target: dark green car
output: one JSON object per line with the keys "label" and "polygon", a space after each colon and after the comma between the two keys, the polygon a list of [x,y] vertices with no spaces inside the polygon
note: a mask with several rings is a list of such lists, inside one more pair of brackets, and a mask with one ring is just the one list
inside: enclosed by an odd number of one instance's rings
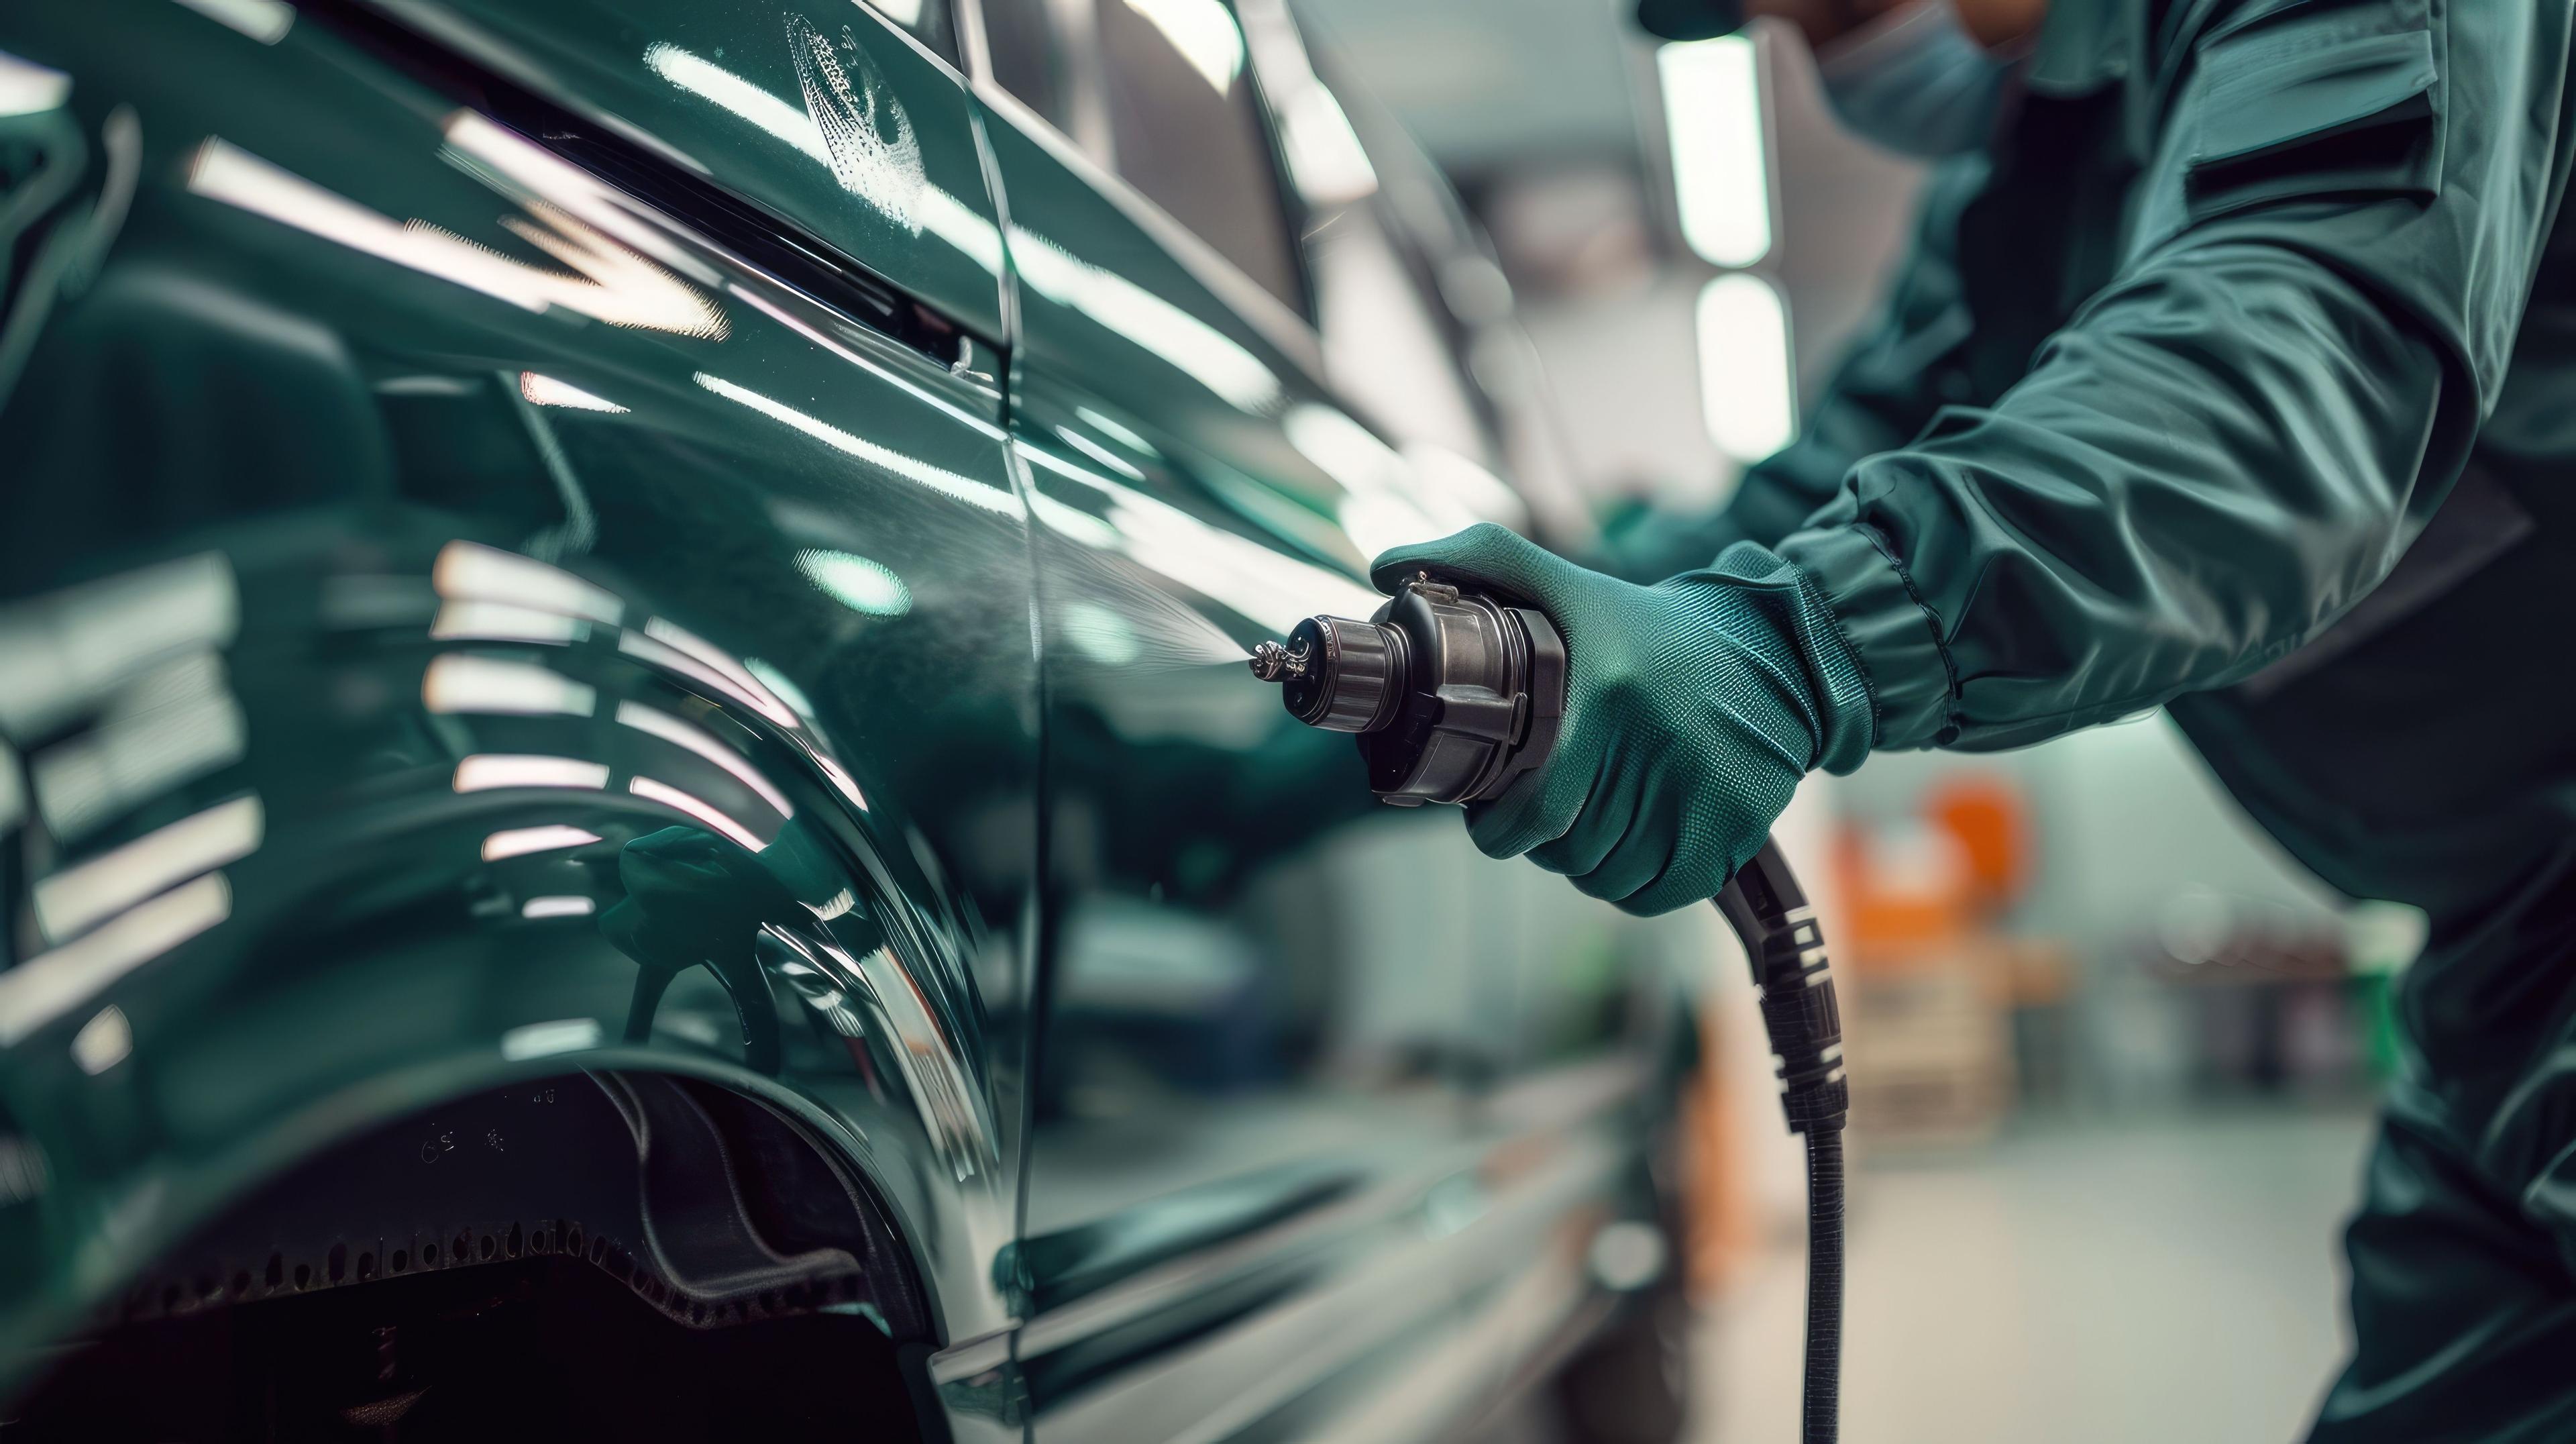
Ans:
{"label": "dark green car", "polygon": [[1507,294],[1429,168],[1323,87],[1274,0],[84,0],[0,8],[0,1390],[10,1439],[1397,1439],[1440,1435],[1537,1382],[1594,1438],[1669,1436],[1673,1261],[1655,1179],[1683,1016],[1670,983],[1714,920],[1648,929],[1470,849],[1455,818],[1377,808],[1346,739],[1297,728],[1241,665],[1247,645],[1314,611],[1366,612],[1363,561],[1381,545],[1528,510],[1496,474],[1523,415],[1468,378],[1508,370]]}

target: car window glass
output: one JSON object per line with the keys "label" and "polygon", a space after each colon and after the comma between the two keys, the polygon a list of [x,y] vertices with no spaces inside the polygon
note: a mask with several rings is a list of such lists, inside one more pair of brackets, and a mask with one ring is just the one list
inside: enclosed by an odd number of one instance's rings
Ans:
{"label": "car window glass", "polygon": [[906,30],[926,46],[954,65],[960,64],[953,0],[865,0],[869,7]]}
{"label": "car window glass", "polygon": [[1303,291],[1274,163],[1238,20],[1223,0],[1095,0],[1115,168],[1133,185],[1291,307],[1304,310]]}
{"label": "car window glass", "polygon": [[1071,88],[1064,72],[1065,53],[1051,24],[1046,0],[984,0],[980,8],[985,44],[993,81],[1067,135],[1074,130],[1068,99]]}

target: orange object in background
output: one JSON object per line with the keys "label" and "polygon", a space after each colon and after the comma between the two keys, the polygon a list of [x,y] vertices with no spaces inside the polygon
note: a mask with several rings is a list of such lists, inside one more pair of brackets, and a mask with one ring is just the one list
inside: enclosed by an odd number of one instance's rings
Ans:
{"label": "orange object in background", "polygon": [[1863,973],[1908,970],[1917,959],[1945,952],[1973,924],[1961,868],[1952,865],[1946,835],[1916,828],[1896,836],[1855,828],[1846,829],[1840,840],[1839,859],[1848,918],[1847,939],[1837,943],[1835,960]]}
{"label": "orange object in background", "polygon": [[2032,830],[2020,791],[1998,775],[1963,771],[1942,781],[1929,790],[1922,803],[1923,815],[1957,839],[1966,857],[1974,899],[1989,916],[2009,909],[2026,891],[2031,876]]}
{"label": "orange object in background", "polygon": [[1913,816],[1845,832],[1842,845],[1843,887],[1850,918],[1849,940],[1836,956],[1850,960],[1843,1002],[1851,1058],[1854,1127],[1885,1142],[1957,1144],[1990,1137],[2009,1108],[2016,1087],[2010,1015],[2022,1001],[2025,950],[2036,991],[2062,994],[2063,969],[2050,966],[2062,949],[2027,949],[2000,931],[1999,921],[2027,888],[2031,874],[2031,831],[2022,799],[2010,782],[1994,774],[1964,773],[1945,778],[1926,793]]}

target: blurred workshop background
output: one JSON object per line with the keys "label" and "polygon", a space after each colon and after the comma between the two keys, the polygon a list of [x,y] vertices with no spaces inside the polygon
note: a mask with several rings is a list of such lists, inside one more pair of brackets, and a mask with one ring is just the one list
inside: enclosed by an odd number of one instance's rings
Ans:
{"label": "blurred workshop background", "polygon": [[[2171,723],[2159,713],[2012,754],[1880,756],[1852,778],[1812,777],[1784,829],[1807,877],[1827,879],[1856,1080],[1854,1223],[1845,1435],[1855,1443],[2279,1439],[2298,1433],[2341,1355],[2339,1223],[2356,1189],[2374,1095],[2391,1062],[2387,985],[2422,941],[2412,909],[2340,900],[2295,867],[2220,792]],[[1785,28],[1689,45],[1652,46],[1626,25],[1623,0],[1309,0],[1314,37],[1446,170],[1490,234],[1530,344],[1495,339],[1474,361],[1492,389],[1553,398],[1555,479],[1597,513],[1624,502],[1714,505],[1742,466],[1782,444],[1875,300],[1906,239],[1920,169],[1841,134],[1824,107],[1805,46]],[[1778,1128],[1752,1009],[1727,1007],[1707,1020],[1720,1080],[1695,1112],[1693,1277],[1709,1318],[1699,1345],[1707,1444],[1792,1437],[1797,1376],[1779,1365],[1800,1321],[1800,1158]],[[1497,278],[1462,272],[1443,284],[1470,293]]]}

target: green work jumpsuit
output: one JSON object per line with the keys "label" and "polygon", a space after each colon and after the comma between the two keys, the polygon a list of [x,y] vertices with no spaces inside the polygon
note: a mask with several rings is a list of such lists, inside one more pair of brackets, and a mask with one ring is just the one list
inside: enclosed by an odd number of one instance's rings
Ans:
{"label": "green work jumpsuit", "polygon": [[2435,931],[2399,995],[2409,1051],[2348,1237],[2357,1351],[2315,1423],[2317,1441],[2576,1439],[2576,675],[2576,226],[2560,221],[2571,151],[2570,0],[2055,0],[2017,98],[1987,152],[1943,166],[1930,186],[1917,250],[1879,324],[1843,366],[1797,444],[1751,471],[1714,531],[1689,538],[1693,566],[1736,537],[1767,543],[1818,579],[1871,682],[1880,746],[2002,749],[2165,704],[2242,804],[2303,862],[2346,893],[2422,905]]}

